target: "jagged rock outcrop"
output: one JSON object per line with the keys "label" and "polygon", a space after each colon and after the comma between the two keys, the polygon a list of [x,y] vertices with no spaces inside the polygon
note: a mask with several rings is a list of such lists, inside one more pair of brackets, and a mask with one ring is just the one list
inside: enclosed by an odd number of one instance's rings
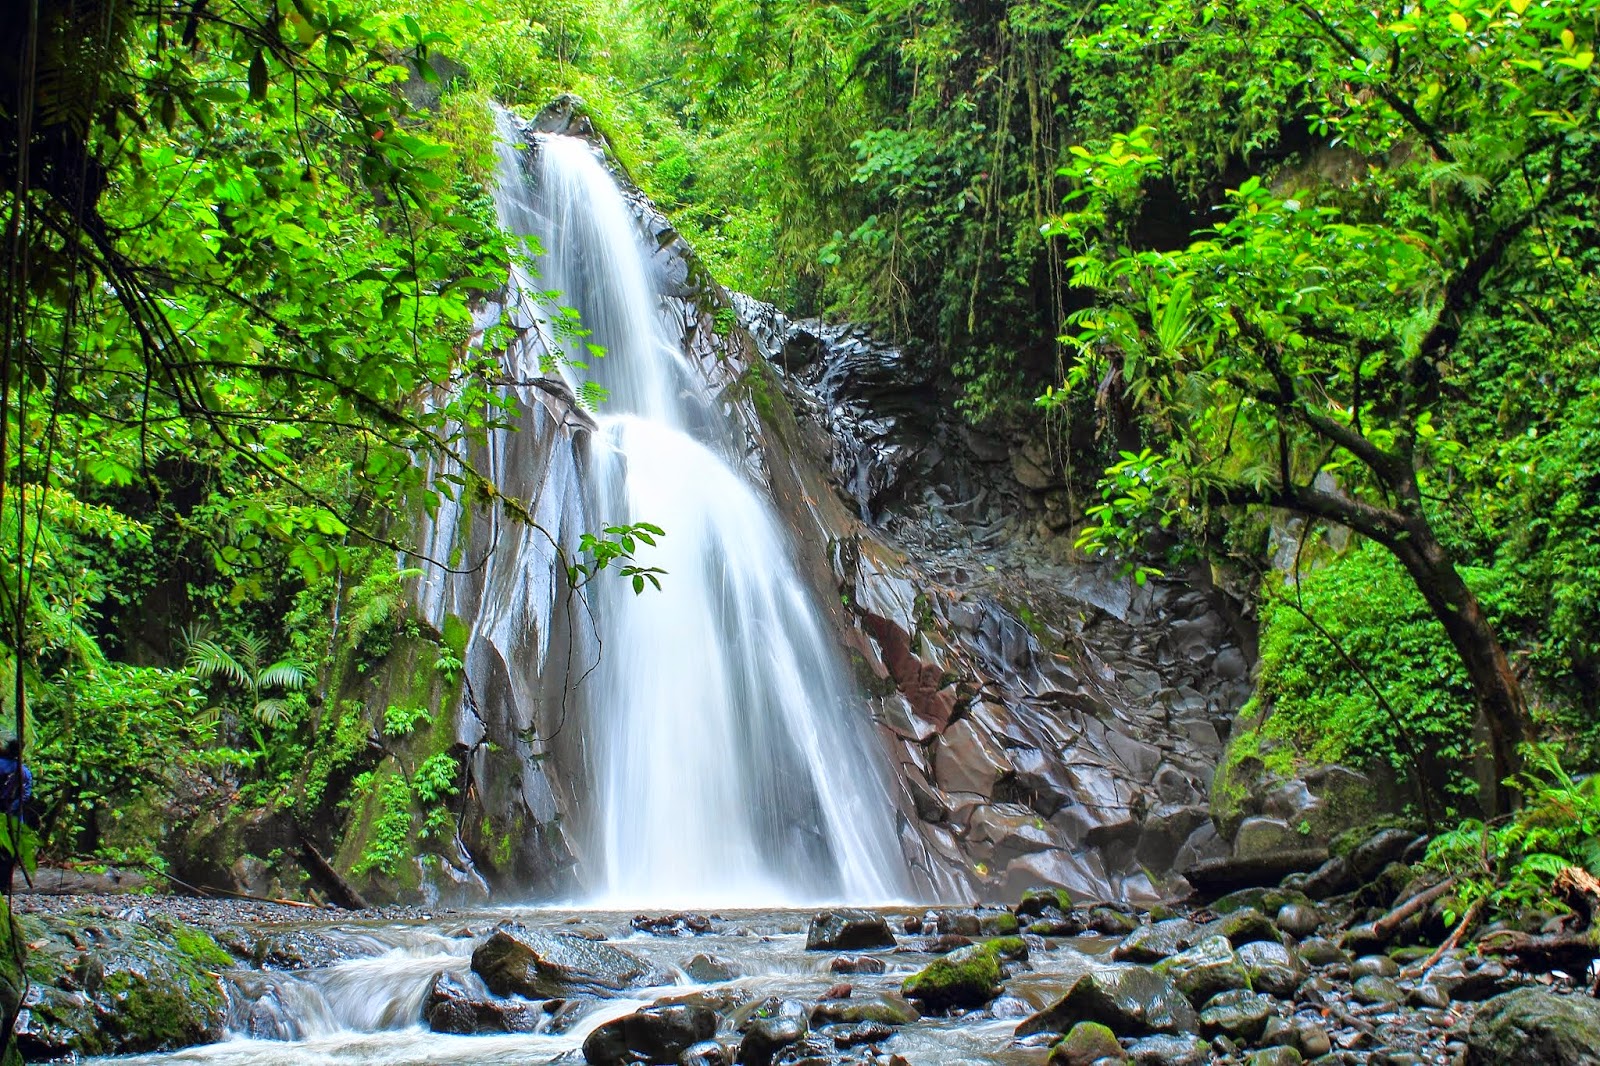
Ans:
{"label": "jagged rock outcrop", "polygon": [[[1250,635],[1223,594],[1203,578],[1135,584],[1107,565],[1071,559],[1047,528],[1042,539],[1029,479],[1015,477],[1018,451],[961,427],[898,348],[873,341],[858,329],[789,321],[771,308],[739,297],[740,312],[763,355],[777,368],[798,422],[828,430],[828,438],[792,436],[821,458],[854,519],[814,504],[793,515],[821,527],[807,539],[827,539],[851,652],[901,777],[908,846],[931,881],[942,886],[968,879],[989,898],[1012,898],[1032,884],[1059,884],[1081,898],[1154,898],[1176,868],[1226,853],[1210,821],[1207,796],[1233,715],[1249,696]],[[790,437],[769,418],[765,441]]]}

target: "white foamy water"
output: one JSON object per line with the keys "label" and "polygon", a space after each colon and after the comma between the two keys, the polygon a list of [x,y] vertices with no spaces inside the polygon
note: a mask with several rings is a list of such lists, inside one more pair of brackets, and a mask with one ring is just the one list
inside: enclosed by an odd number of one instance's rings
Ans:
{"label": "white foamy water", "polygon": [[502,173],[500,198],[507,226],[523,223],[544,249],[537,285],[559,291],[607,354],[568,374],[603,385],[610,396],[600,407],[586,457],[586,511],[596,523],[650,522],[667,532],[655,549],[641,548],[640,562],[667,570],[662,589],[635,596],[627,584],[607,576],[590,587],[601,649],[598,668],[581,689],[591,802],[583,858],[594,899],[616,906],[747,906],[839,900],[876,903],[906,896],[908,887],[886,778],[865,708],[849,681],[820,611],[793,561],[795,552],[769,500],[734,464],[736,429],[682,353],[682,326],[663,315],[663,295],[651,272],[636,218],[592,146],[572,137],[540,137],[528,183]]}

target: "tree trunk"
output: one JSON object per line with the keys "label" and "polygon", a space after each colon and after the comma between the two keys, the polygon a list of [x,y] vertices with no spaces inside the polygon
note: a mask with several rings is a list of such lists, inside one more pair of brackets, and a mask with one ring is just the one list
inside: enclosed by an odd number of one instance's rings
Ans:
{"label": "tree trunk", "polygon": [[1439,542],[1425,518],[1413,517],[1407,524],[1407,535],[1389,546],[1413,578],[1463,662],[1488,732],[1495,782],[1491,795],[1484,798],[1486,812],[1493,814],[1510,809],[1512,799],[1504,782],[1521,768],[1517,747],[1531,735],[1531,724],[1525,698],[1503,648],[1479,601],[1459,574],[1447,549]]}

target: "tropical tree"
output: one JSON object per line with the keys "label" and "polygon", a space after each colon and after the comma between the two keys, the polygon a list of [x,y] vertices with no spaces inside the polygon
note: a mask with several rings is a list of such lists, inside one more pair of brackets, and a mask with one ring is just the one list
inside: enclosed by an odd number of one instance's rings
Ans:
{"label": "tropical tree", "polygon": [[[1198,4],[1180,0],[1129,0],[1078,49],[1139,49],[1149,26],[1180,47],[1203,48],[1236,19],[1274,28],[1265,75],[1301,86],[1303,116],[1346,173],[1331,181],[1309,166],[1266,183],[1252,177],[1227,195],[1220,220],[1174,251],[1140,248],[1130,238],[1130,207],[1173,163],[1149,127],[1074,149],[1068,210],[1050,229],[1073,244],[1072,278],[1095,302],[1069,320],[1078,358],[1063,387],[1041,398],[1047,408],[1094,388],[1115,392],[1141,416],[1152,448],[1112,467],[1082,544],[1097,549],[1128,549],[1143,528],[1180,520],[1204,535],[1220,516],[1273,508],[1349,528],[1394,553],[1421,592],[1465,667],[1488,730],[1497,781],[1511,777],[1530,729],[1527,701],[1488,612],[1463,577],[1459,544],[1449,533],[1472,440],[1455,428],[1484,422],[1459,416],[1472,405],[1473,373],[1511,333],[1532,352],[1581,351],[1595,364],[1595,189],[1600,177],[1600,70],[1593,63],[1600,2],[1472,4],[1427,0],[1391,15],[1360,4]],[[1539,428],[1512,410],[1497,428],[1509,436]]]}

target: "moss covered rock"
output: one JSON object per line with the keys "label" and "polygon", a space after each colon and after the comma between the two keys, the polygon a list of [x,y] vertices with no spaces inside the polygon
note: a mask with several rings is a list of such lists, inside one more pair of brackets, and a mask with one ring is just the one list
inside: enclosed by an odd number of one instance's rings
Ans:
{"label": "moss covered rock", "polygon": [[1080,1022],[1074,1026],[1064,1039],[1054,1046],[1048,1060],[1048,1066],[1090,1066],[1095,1063],[1131,1061],[1111,1029],[1102,1024],[1094,1022]]}
{"label": "moss covered rock", "polygon": [[161,916],[145,920],[115,918],[96,908],[62,916],[24,916],[18,923],[31,948],[25,967],[33,986],[17,1015],[16,1032],[19,1050],[29,1059],[167,1051],[222,1039],[227,1004],[221,973],[235,961],[207,932]]}
{"label": "moss covered rock", "polygon": [[1534,988],[1521,988],[1486,1001],[1478,1010],[1467,1036],[1466,1066],[1600,1066],[1600,1002],[1588,997],[1558,995]]}
{"label": "moss covered rock", "polygon": [[903,983],[902,990],[905,995],[936,1011],[984,1006],[998,994],[1002,977],[999,952],[989,944],[961,948],[933,962]]}

